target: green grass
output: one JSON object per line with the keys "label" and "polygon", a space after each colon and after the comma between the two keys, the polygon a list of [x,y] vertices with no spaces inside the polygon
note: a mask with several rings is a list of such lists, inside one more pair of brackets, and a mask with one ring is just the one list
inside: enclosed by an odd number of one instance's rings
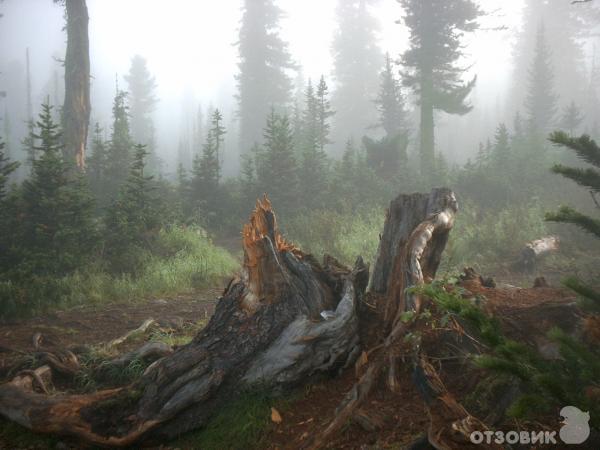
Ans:
{"label": "green grass", "polygon": [[332,255],[347,265],[352,265],[355,261],[357,256],[361,255],[368,262],[374,261],[379,241],[379,234],[383,228],[385,213],[381,208],[374,208],[364,211],[348,213],[343,213],[327,210],[308,211],[304,214],[297,216],[292,220],[282,225],[285,237],[300,247],[304,251],[311,253],[318,258],[326,254]]}
{"label": "green grass", "polygon": [[183,228],[175,227],[160,232],[140,271],[135,275],[127,274],[115,276],[104,270],[100,264],[94,265],[62,278],[31,278],[21,285],[8,281],[0,282],[0,317],[23,315],[40,313],[53,308],[66,308],[78,305],[85,305],[116,301],[132,301],[155,296],[161,296],[185,293],[208,286],[223,277],[231,275],[238,267],[237,261],[225,250],[214,245],[203,229],[196,227]]}
{"label": "green grass", "polygon": [[255,449],[260,448],[265,433],[270,425],[270,416],[273,399],[266,392],[244,392],[229,403],[223,406],[215,416],[210,419],[206,426],[199,430],[186,434],[169,445],[175,448],[211,450],[246,449]]}

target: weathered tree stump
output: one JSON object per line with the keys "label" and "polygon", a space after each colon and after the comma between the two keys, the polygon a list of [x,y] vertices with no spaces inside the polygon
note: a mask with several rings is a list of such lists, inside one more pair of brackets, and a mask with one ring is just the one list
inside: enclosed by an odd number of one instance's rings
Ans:
{"label": "weathered tree stump", "polygon": [[70,435],[93,444],[107,446],[125,446],[158,438],[170,438],[200,426],[227,400],[241,388],[255,385],[268,386],[283,386],[303,382],[312,374],[337,370],[351,363],[359,353],[357,299],[366,287],[368,269],[359,257],[353,270],[342,266],[332,258],[326,258],[323,265],[284,240],[277,228],[276,221],[269,200],[259,201],[243,232],[244,264],[240,276],[232,280],[217,304],[215,313],[206,327],[187,345],[153,363],[139,380],[128,386],[87,395],[58,394],[50,396],[33,391],[33,382],[25,382],[22,377],[0,386],[0,414],[34,431]]}

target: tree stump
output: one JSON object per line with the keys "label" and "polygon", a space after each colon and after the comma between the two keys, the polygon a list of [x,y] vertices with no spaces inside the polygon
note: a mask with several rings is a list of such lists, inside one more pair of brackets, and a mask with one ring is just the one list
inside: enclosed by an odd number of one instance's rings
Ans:
{"label": "tree stump", "polygon": [[266,198],[259,202],[243,232],[244,262],[240,276],[232,280],[217,304],[215,313],[206,327],[187,345],[153,363],[139,380],[128,386],[87,395],[71,395],[64,393],[50,396],[36,392],[20,378],[0,386],[0,414],[36,432],[70,435],[92,444],[106,446],[126,446],[143,441],[170,438],[203,425],[220,406],[241,388],[255,385],[276,387],[301,383],[314,373],[336,371],[352,363],[359,353],[357,298],[364,292],[368,278],[368,269],[359,257],[353,270],[326,256],[323,266],[285,240],[279,232],[270,202]]}

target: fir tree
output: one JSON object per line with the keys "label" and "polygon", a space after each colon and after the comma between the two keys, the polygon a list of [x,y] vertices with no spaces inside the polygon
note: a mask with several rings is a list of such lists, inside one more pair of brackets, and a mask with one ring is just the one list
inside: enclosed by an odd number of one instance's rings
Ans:
{"label": "fir tree", "polygon": [[87,160],[87,168],[86,173],[89,179],[92,191],[100,204],[104,204],[105,193],[107,185],[107,169],[109,161],[108,160],[107,147],[103,137],[103,130],[97,122],[95,126],[91,144],[91,153]]}
{"label": "fir tree", "polygon": [[577,131],[583,122],[584,118],[580,110],[577,106],[573,100],[569,105],[564,108],[560,122],[560,128],[566,130],[570,136],[574,136]]}
{"label": "fir tree", "polygon": [[240,28],[238,46],[240,60],[239,73],[236,77],[238,86],[238,111],[240,122],[240,148],[244,152],[254,144],[262,142],[261,130],[271,107],[281,108],[287,106],[291,99],[292,82],[286,71],[295,68],[286,44],[279,35],[279,22],[283,13],[273,0],[244,0],[242,23]]}
{"label": "fir tree", "polygon": [[20,166],[19,162],[11,161],[9,157],[5,152],[5,143],[0,140],[0,205],[7,194],[7,185],[10,180],[11,174]]}
{"label": "fir tree", "polygon": [[155,110],[158,100],[156,96],[156,83],[155,79],[149,72],[146,59],[136,54],[132,59],[129,73],[124,77],[128,84],[128,92],[129,96],[131,136],[133,141],[145,145],[149,154],[148,161],[149,170],[153,173],[158,173],[158,163],[155,152],[155,141],[153,120],[152,116]]}
{"label": "fir tree", "polygon": [[144,251],[148,249],[149,238],[157,232],[161,225],[161,208],[155,195],[156,187],[151,176],[146,174],[146,158],[148,154],[144,145],[138,143],[134,148],[133,160],[130,166],[128,176],[121,188],[118,196],[109,209],[105,218],[106,240],[106,255],[112,270],[116,272],[135,272],[140,268],[143,261]]}
{"label": "fir tree", "polygon": [[52,108],[46,102],[43,106],[36,127],[40,132],[31,136],[35,143],[34,147],[39,156],[33,163],[31,177],[23,183],[23,240],[28,269],[41,274],[61,274],[77,268],[90,253],[95,237],[92,215],[94,205],[83,175],[72,170],[74,162],[64,162],[59,126],[52,121]]}
{"label": "fir tree", "polygon": [[420,130],[420,152],[421,174],[427,178],[431,176],[435,161],[434,118],[434,110],[441,110],[447,113],[463,115],[473,108],[465,101],[475,84],[475,79],[465,84],[461,80],[464,70],[457,66],[457,61],[464,55],[461,44],[461,38],[467,33],[475,31],[478,27],[477,19],[482,13],[474,0],[400,0],[406,12],[404,21],[410,32],[410,48],[403,54],[402,63],[407,70],[404,80],[405,84],[413,89],[418,96],[421,111]]}
{"label": "fir tree", "polygon": [[297,169],[293,145],[293,136],[289,118],[285,115],[280,115],[272,109],[264,131],[264,144],[263,151],[259,154],[257,175],[258,185],[262,193],[267,193],[277,209],[286,212],[292,211],[296,207],[297,193]]}
{"label": "fir tree", "polygon": [[250,152],[241,155],[241,175],[240,182],[242,206],[242,210],[245,211],[252,207],[254,203],[260,195],[257,176],[257,159],[260,153],[260,147],[255,145]]}
{"label": "fir tree", "polygon": [[378,22],[369,9],[369,5],[373,0],[338,0],[336,13],[338,26],[334,36],[333,47],[335,89],[332,99],[332,105],[336,112],[333,134],[333,140],[343,143],[348,136],[353,136],[358,139],[363,135],[365,130],[376,121],[377,111],[372,100],[377,96],[378,82],[378,72],[383,62],[383,56],[377,42]]}
{"label": "fir tree", "polygon": [[[589,189],[597,207],[600,209],[600,203],[595,197],[600,191],[600,157],[600,147],[588,136],[584,136],[577,138],[569,137],[565,132],[556,132],[551,135],[550,140],[555,144],[564,146],[575,152],[580,159],[593,167],[585,168],[577,168],[560,165],[555,165],[552,169],[552,171],[574,181],[581,186]],[[585,215],[567,206],[563,206],[556,212],[547,214],[547,220],[574,224],[600,238],[600,220]]]}
{"label": "fir tree", "polygon": [[323,75],[321,77],[317,89],[315,98],[316,104],[316,142],[318,149],[322,152],[324,152],[325,146],[332,143],[329,138],[331,127],[329,121],[336,113],[332,110],[328,96],[329,94],[327,85]]}
{"label": "fir tree", "polygon": [[400,83],[394,75],[393,71],[392,62],[389,53],[386,56],[386,61],[384,69],[381,73],[380,78],[380,90],[376,102],[379,113],[379,121],[377,125],[381,127],[389,138],[394,138],[399,134],[407,130],[406,119],[406,112],[404,106],[404,100],[402,95]]}
{"label": "fir tree", "polygon": [[510,135],[505,124],[501,123],[498,127],[495,134],[495,140],[493,148],[493,159],[495,166],[503,171],[503,175],[508,175],[509,163],[511,158]]}
{"label": "fir tree", "polygon": [[528,91],[526,98],[525,105],[529,125],[534,133],[541,134],[545,134],[552,125],[556,112],[557,97],[554,91],[554,79],[551,55],[546,39],[545,26],[540,24],[538,31],[534,56],[529,72]]}
{"label": "fir tree", "polygon": [[216,157],[217,165],[217,183],[221,177],[221,168],[223,160],[224,144],[224,137],[226,134],[226,129],[222,124],[223,118],[218,108],[212,113],[211,123],[212,127],[210,131],[214,140],[214,148]]}
{"label": "fir tree", "polygon": [[127,179],[129,167],[131,163],[131,154],[132,142],[129,123],[127,100],[127,93],[118,89],[113,104],[113,123],[111,132],[111,136],[107,152],[108,164],[106,170],[107,185],[108,189],[107,195],[110,200],[114,199],[122,183]]}

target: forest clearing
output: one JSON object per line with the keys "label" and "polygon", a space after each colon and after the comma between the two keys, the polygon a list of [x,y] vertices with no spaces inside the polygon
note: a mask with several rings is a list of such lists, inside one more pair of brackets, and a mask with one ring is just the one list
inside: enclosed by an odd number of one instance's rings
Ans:
{"label": "forest clearing", "polygon": [[600,448],[600,69],[596,51],[600,34],[600,4],[595,0],[227,0],[217,2],[139,0],[0,0],[0,449],[354,449],[358,450]]}

